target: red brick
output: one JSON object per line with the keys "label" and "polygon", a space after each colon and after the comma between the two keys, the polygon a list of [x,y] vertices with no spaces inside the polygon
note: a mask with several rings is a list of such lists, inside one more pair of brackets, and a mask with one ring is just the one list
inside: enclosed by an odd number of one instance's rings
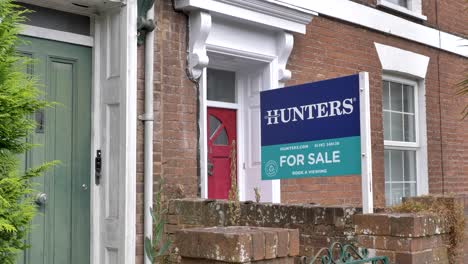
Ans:
{"label": "red brick", "polygon": [[297,229],[293,229],[295,230],[289,230],[289,256],[298,256],[299,254],[299,243],[300,245],[299,236],[299,230]]}
{"label": "red brick", "polygon": [[264,231],[265,241],[265,259],[271,259],[276,258],[277,254],[278,241],[278,237],[277,232],[271,231],[266,231],[265,233]]}
{"label": "red brick", "polygon": [[377,235],[390,235],[390,222],[388,214],[357,214],[353,216],[353,221],[356,226],[356,234]]}

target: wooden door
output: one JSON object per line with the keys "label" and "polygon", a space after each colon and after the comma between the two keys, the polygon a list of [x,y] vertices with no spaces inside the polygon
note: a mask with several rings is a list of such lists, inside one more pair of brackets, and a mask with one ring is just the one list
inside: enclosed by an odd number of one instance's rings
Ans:
{"label": "wooden door", "polygon": [[24,165],[30,167],[39,165],[46,161],[59,160],[60,164],[52,168],[43,176],[36,179],[36,188],[41,196],[37,201],[38,214],[33,221],[29,241],[31,248],[27,249],[17,263],[34,264],[85,264],[90,262],[90,169],[91,105],[91,65],[92,52],[91,48],[42,39],[23,37],[27,42],[18,48],[19,52],[24,56],[32,58],[35,62],[28,70],[38,81],[39,86],[44,92],[45,99],[56,103],[55,106],[36,113],[35,117],[40,125],[29,139],[32,143],[40,145],[26,154]]}
{"label": "wooden door", "polygon": [[[232,169],[231,166],[231,155],[233,148],[236,148],[236,110],[217,108],[208,108],[207,114],[208,126],[208,171],[208,198],[215,199],[227,199],[231,184],[231,170],[234,174],[237,179],[237,170],[235,165]],[[234,161],[237,165],[237,157]]]}

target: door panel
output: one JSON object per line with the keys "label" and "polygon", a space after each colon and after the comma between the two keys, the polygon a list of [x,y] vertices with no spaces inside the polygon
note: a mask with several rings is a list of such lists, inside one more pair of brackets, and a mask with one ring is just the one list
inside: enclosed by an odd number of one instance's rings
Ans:
{"label": "door panel", "polygon": [[47,201],[42,205],[38,205],[38,214],[33,221],[33,230],[29,237],[32,247],[26,251],[18,262],[28,264],[60,264],[65,263],[76,264],[89,263],[90,257],[89,248],[90,236],[89,192],[90,176],[90,139],[91,131],[90,127],[91,91],[91,49],[86,47],[27,37],[23,37],[27,42],[18,48],[21,53],[29,55],[35,61],[29,72],[37,79],[39,86],[44,92],[44,98],[57,104],[44,110],[43,119],[43,131],[38,130],[27,140],[40,145],[26,154],[25,161],[26,168],[39,165],[46,161],[59,160],[60,164],[52,168],[42,177],[35,179],[37,191],[47,194]]}
{"label": "door panel", "polygon": [[[231,184],[231,158],[233,143],[236,148],[236,111],[227,109],[215,108],[208,108],[207,115],[208,113],[208,129],[208,162],[209,166],[208,171],[208,198],[215,199],[227,199]],[[237,169],[235,173],[237,174]]]}
{"label": "door panel", "polygon": [[96,224],[93,228],[94,235],[93,239],[97,244],[92,254],[96,263],[103,264],[121,264],[134,262],[135,250],[134,245],[135,227],[134,218],[136,214],[135,209],[135,166],[134,162],[136,149],[133,136],[136,130],[136,100],[130,100],[135,97],[136,83],[130,82],[135,79],[136,66],[132,60],[136,52],[136,34],[132,27],[136,13],[133,9],[136,5],[135,1],[127,1],[128,3],[120,7],[103,9],[96,21],[97,26],[95,36],[100,44],[97,49],[99,68],[96,73],[99,77],[96,105],[96,147],[102,151],[102,170],[99,184],[94,183],[95,198],[92,206],[100,209],[93,212],[93,220]]}
{"label": "door panel", "polygon": [[268,89],[267,85],[269,76],[266,74],[264,69],[255,71],[251,71],[247,73],[240,74],[240,78],[245,82],[244,115],[245,124],[244,129],[244,140],[246,143],[244,147],[245,154],[244,156],[245,198],[247,200],[255,200],[255,195],[254,188],[259,188],[262,202],[269,202],[273,201],[272,185],[272,181],[261,181],[261,160],[260,117],[260,90]]}

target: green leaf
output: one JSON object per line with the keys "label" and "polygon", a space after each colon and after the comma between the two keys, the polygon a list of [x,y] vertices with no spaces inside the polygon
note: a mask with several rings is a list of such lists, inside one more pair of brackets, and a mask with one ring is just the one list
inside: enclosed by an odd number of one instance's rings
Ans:
{"label": "green leaf", "polygon": [[158,253],[158,256],[161,256],[165,254],[168,250],[171,244],[169,241],[166,241],[161,247]]}
{"label": "green leaf", "polygon": [[145,237],[144,245],[144,249],[146,256],[150,259],[151,263],[154,263],[154,258],[155,260],[154,253],[154,248],[151,241],[148,237]]}

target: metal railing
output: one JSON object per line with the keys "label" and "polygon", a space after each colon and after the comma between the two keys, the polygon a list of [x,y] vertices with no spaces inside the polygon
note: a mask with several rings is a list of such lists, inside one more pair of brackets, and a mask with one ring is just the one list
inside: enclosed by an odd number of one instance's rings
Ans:
{"label": "metal railing", "polygon": [[303,257],[301,259],[301,263],[304,264],[389,264],[388,258],[385,256],[380,256],[368,257],[369,253],[368,249],[362,248],[357,248],[350,244],[344,245],[338,242],[334,242],[329,248],[322,248],[313,258]]}

